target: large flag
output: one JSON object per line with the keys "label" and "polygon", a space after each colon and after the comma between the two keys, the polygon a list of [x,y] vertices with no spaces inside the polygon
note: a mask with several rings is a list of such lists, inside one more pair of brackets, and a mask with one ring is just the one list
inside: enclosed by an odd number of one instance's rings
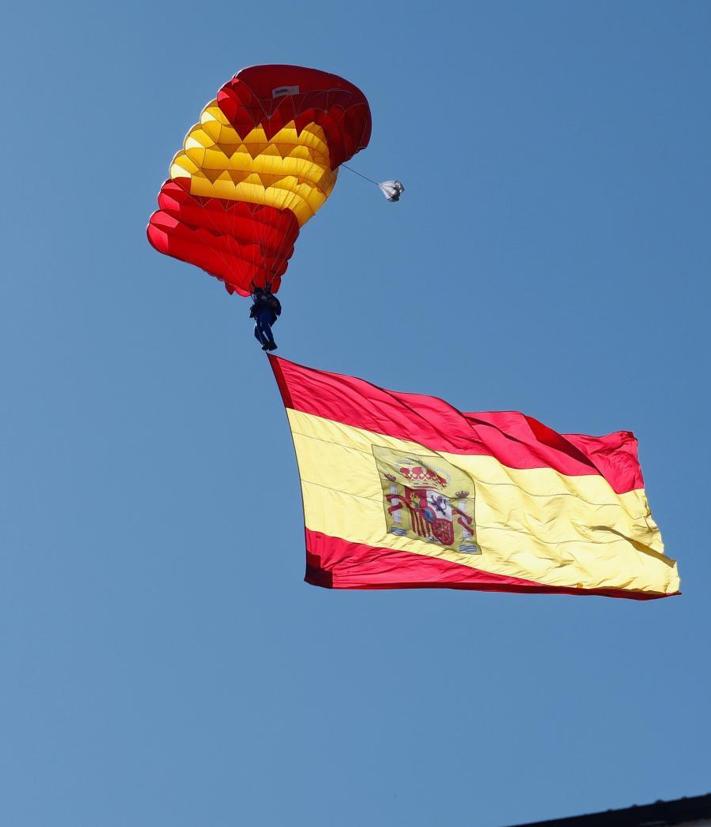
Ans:
{"label": "large flag", "polygon": [[661,536],[646,499],[634,434],[623,430],[600,437],[558,433],[534,419],[517,412],[464,413],[435,397],[384,390],[361,379],[312,369],[270,355],[271,363],[287,412],[297,456],[304,506],[308,583],[331,588],[447,587],[482,590],[603,595],[636,598],[654,598],[679,593],[676,562],[665,556]]}

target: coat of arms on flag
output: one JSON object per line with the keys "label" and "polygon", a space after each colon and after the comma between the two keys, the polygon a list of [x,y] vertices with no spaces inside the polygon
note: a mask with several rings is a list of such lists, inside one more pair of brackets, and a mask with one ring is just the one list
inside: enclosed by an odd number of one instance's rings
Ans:
{"label": "coat of arms on flag", "polygon": [[375,445],[372,449],[379,473],[383,492],[385,515],[388,532],[397,536],[405,536],[442,546],[465,554],[480,554],[481,550],[476,541],[475,516],[475,492],[473,480],[469,476],[440,457],[427,457],[401,453]]}

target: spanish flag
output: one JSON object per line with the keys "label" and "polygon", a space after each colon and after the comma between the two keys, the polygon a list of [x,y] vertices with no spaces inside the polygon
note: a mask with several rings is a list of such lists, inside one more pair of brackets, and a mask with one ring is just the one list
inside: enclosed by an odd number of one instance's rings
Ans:
{"label": "spanish flag", "polygon": [[319,371],[270,355],[293,435],[303,497],[307,557],[306,582],[325,587],[358,589],[436,587],[499,591],[604,595],[642,599],[667,596],[680,592],[676,563],[665,555],[660,532],[649,511],[634,434],[623,430],[600,437],[559,433],[519,412],[465,413],[435,397],[389,391],[354,377]]}

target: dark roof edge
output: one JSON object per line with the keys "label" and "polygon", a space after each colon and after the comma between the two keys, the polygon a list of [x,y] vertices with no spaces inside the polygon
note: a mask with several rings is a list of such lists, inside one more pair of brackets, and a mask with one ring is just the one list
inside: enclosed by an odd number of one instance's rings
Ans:
{"label": "dark roof edge", "polygon": [[703,795],[667,801],[658,801],[651,804],[564,818],[514,825],[511,827],[663,827],[696,821],[706,818],[711,819],[711,793]]}

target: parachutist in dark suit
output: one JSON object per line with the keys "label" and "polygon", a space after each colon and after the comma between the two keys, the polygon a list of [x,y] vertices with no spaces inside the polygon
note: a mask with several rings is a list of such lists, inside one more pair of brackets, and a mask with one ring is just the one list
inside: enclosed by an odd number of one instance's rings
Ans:
{"label": "parachutist in dark suit", "polygon": [[253,303],[250,309],[250,317],[255,319],[255,326],[254,335],[260,343],[264,351],[271,351],[277,348],[271,328],[281,313],[281,305],[278,299],[266,288],[255,287],[252,294]]}

